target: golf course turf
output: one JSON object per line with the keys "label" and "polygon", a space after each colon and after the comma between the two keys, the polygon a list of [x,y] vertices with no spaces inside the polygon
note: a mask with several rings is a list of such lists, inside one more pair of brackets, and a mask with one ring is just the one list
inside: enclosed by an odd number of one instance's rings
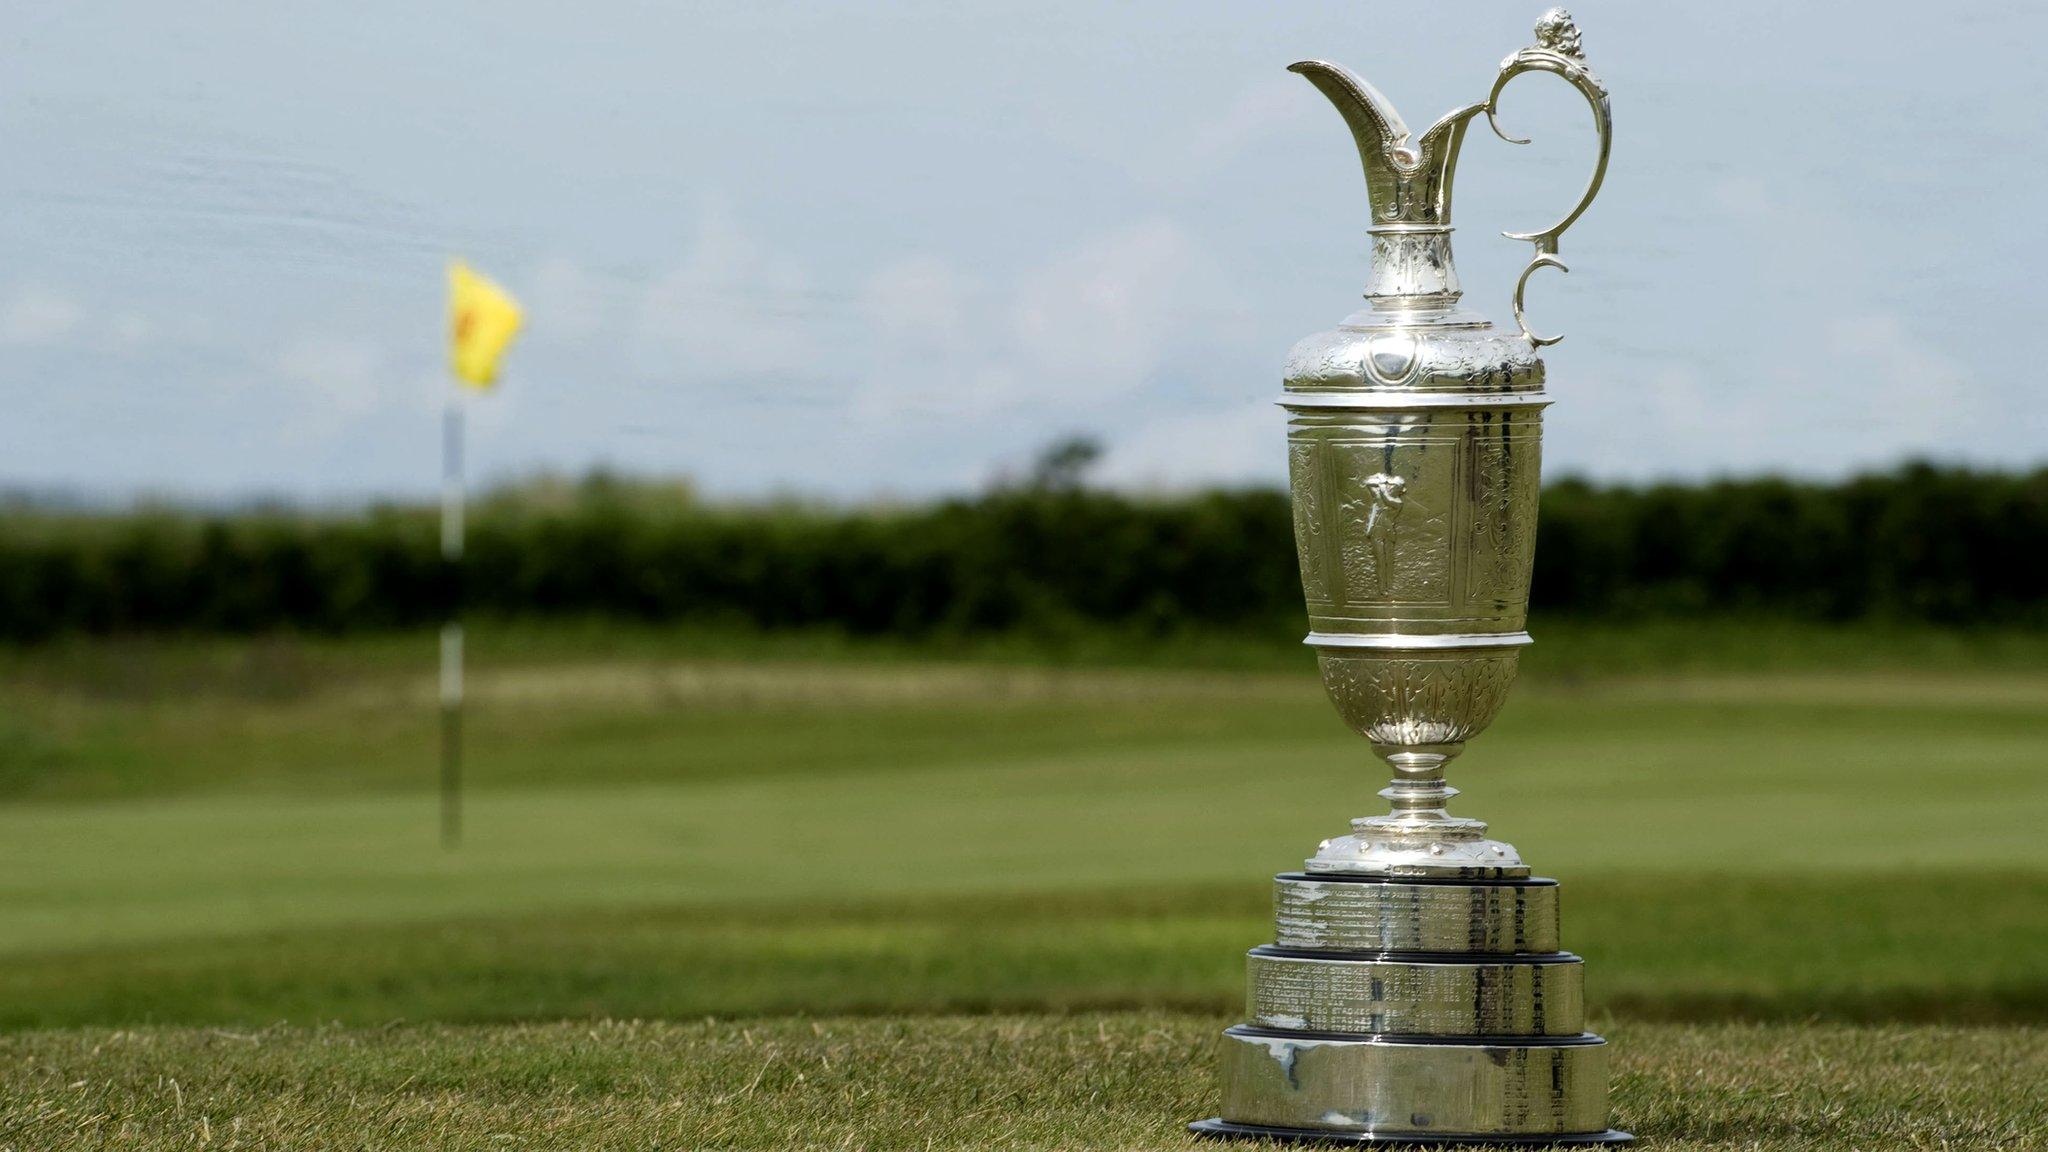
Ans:
{"label": "golf course turf", "polygon": [[[1179,1148],[1182,1122],[1214,1109],[1210,1044],[1237,1013],[1243,949],[1269,938],[1267,881],[1376,800],[1383,773],[1336,720],[1296,650],[1192,641],[1153,652],[926,648],[594,630],[496,634],[478,630],[466,842],[451,853],[434,841],[431,639],[79,642],[0,653],[0,1148]],[[1617,1123],[1668,1147],[2034,1147],[2044,1139],[2048,1074],[2048,643],[2035,638],[1671,625],[1544,632],[1501,722],[1452,768],[1460,813],[1482,816],[1564,889],[1564,946],[1585,956],[1595,1024],[1615,1044]]]}
{"label": "golf course turf", "polygon": [[[577,1022],[534,1025],[295,1029],[81,1030],[0,1037],[0,1147],[146,1149],[230,1148],[891,1149],[951,1148],[1092,1150],[1193,1148],[1180,1123],[1214,1110],[1211,1046],[1222,1019],[1165,1012],[1068,1015],[793,1019],[722,1023]],[[1612,1024],[1615,1121],[1663,1149],[2022,1149],[2040,1147],[2048,1124],[2048,1036],[2035,1029],[1912,1026],[1616,1024]]]}

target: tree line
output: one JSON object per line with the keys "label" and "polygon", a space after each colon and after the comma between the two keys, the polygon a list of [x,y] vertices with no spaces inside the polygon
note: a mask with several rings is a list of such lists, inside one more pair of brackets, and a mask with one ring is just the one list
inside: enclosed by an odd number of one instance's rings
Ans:
{"label": "tree line", "polygon": [[[458,596],[474,614],[504,617],[582,617],[908,634],[1106,625],[1142,630],[1294,628],[1303,616],[1287,494],[1261,488],[1146,497],[1036,481],[925,505],[847,509],[793,503],[722,507],[695,500],[684,486],[597,477],[501,489],[472,509],[467,562],[459,576],[440,561],[435,509],[392,504],[339,514],[284,510],[68,512],[19,503],[0,511],[0,638],[24,642],[75,633],[296,630],[335,633],[431,624]],[[1956,624],[2048,624],[2048,469],[2014,474],[1914,465],[1830,484],[1767,478],[1627,487],[1564,479],[1544,489],[1534,583],[1534,610],[1594,618],[1738,613],[1822,620],[1897,619]]]}

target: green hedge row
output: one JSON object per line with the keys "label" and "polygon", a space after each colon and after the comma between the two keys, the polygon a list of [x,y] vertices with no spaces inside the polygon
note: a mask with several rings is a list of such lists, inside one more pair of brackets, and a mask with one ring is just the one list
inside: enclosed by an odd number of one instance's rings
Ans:
{"label": "green hedge row", "polygon": [[[1095,623],[1142,628],[1296,626],[1302,613],[1285,493],[1251,489],[1155,499],[1068,488],[1023,488],[904,509],[850,511],[801,507],[708,508],[673,486],[639,485],[599,477],[573,486],[503,491],[473,510],[465,593],[473,611],[506,616],[583,616],[741,623],[765,627],[830,625],[859,633],[993,630]],[[1822,619],[1889,617],[1955,623],[2048,622],[2048,469],[2020,476],[1915,466],[1832,485],[1759,480],[1629,488],[1560,481],[1545,490],[1534,587],[1537,608],[1592,616],[1740,612]],[[385,506],[358,514],[140,512],[66,515],[23,507],[0,513],[0,637],[21,640],[78,632],[298,629],[337,632],[431,623],[454,592],[440,561],[434,509]]]}

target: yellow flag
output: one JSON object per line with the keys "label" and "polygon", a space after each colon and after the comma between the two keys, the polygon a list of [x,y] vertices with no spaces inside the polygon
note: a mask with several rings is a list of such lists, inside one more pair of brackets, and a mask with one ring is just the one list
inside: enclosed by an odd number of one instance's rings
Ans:
{"label": "yellow flag", "polygon": [[486,390],[495,382],[498,360],[521,327],[523,315],[518,303],[499,286],[458,260],[449,263],[452,367],[456,375],[473,389]]}

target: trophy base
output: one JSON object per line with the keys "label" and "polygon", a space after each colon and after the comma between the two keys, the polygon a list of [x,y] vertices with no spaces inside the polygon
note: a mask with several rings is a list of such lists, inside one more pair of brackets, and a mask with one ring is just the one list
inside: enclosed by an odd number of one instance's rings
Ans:
{"label": "trophy base", "polygon": [[1630,1135],[1609,1128],[1607,1050],[1603,1038],[1586,1031],[1582,960],[1559,949],[1557,883],[1540,878],[1400,878],[1303,872],[1275,877],[1275,943],[1254,948],[1247,954],[1247,1011],[1250,1021],[1225,1031],[1220,1053],[1222,1115],[1190,1126],[1198,1136],[1332,1144],[1551,1146],[1628,1143]]}
{"label": "trophy base", "polygon": [[1299,1128],[1286,1128],[1233,1123],[1216,1117],[1187,1125],[1190,1132],[1200,1138],[1214,1140],[1257,1140],[1283,1144],[1344,1146],[1373,1145],[1402,1147],[1477,1146],[1516,1148],[1537,1148],[1597,1145],[1626,1145],[1634,1142],[1633,1134],[1612,1129],[1596,1133],[1544,1136],[1516,1136],[1440,1133],[1358,1133]]}

